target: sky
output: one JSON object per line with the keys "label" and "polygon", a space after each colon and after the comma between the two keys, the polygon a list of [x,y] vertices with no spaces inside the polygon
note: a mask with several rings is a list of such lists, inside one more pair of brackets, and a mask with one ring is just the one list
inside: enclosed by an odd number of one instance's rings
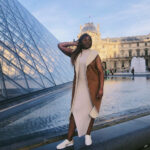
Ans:
{"label": "sky", "polygon": [[34,17],[38,19],[38,21],[44,25],[60,42],[72,41],[73,39],[77,40],[77,36],[80,32],[80,25],[84,25],[85,23],[92,22],[97,26],[99,23],[100,27],[101,38],[122,37],[127,36],[146,35],[150,33],[150,0],[102,0],[46,0],[18,0]]}

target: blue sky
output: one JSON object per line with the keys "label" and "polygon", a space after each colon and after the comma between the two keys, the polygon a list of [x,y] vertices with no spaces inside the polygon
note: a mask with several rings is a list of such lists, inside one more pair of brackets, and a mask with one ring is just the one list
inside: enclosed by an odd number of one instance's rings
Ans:
{"label": "blue sky", "polygon": [[[80,30],[80,25],[83,25],[88,22],[93,22],[95,25],[100,24],[100,30],[102,38],[111,37],[116,37],[129,36],[150,34],[150,0],[102,0],[46,0],[17,0],[34,16],[60,41],[72,41],[73,39],[77,39],[77,35],[79,34]],[[91,18],[88,17],[91,16]]]}

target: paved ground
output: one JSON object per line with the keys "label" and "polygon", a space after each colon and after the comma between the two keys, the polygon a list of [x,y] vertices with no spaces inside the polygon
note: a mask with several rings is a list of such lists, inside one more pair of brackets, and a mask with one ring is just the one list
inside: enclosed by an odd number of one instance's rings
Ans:
{"label": "paved ground", "polygon": [[[75,143],[76,144],[68,149],[81,150],[149,150],[150,148],[144,148],[144,145],[150,145],[150,115],[149,115],[147,116],[132,120],[122,123],[109,127],[104,128],[99,130],[94,131],[91,133],[93,142],[94,143],[90,146],[85,146],[84,141],[84,136],[80,137],[75,136],[74,139]],[[35,150],[51,150],[56,149],[56,145],[63,141],[62,139],[61,141],[55,142],[54,143],[45,145],[38,148],[33,149]]]}

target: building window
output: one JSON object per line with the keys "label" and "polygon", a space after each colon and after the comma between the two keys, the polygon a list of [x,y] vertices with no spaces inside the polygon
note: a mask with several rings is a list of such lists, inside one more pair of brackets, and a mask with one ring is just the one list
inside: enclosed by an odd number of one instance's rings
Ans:
{"label": "building window", "polygon": [[124,61],[122,61],[122,67],[124,67]]}
{"label": "building window", "polygon": [[147,46],[147,43],[145,41],[145,46]]}
{"label": "building window", "polygon": [[139,42],[137,42],[137,46],[139,46]]}
{"label": "building window", "polygon": [[114,52],[114,58],[116,58],[116,52]]}
{"label": "building window", "polygon": [[131,60],[129,60],[129,64],[131,67]]}
{"label": "building window", "polygon": [[145,49],[145,56],[148,56],[148,49]]}
{"label": "building window", "polygon": [[124,55],[124,51],[122,49],[121,51],[121,55],[123,56]]}
{"label": "building window", "polygon": [[132,50],[129,50],[129,57],[132,57]]}
{"label": "building window", "polygon": [[131,43],[129,43],[129,47],[131,47]]}
{"label": "building window", "polygon": [[115,69],[117,65],[116,64],[116,60],[114,63],[114,67]]}
{"label": "building window", "polygon": [[140,56],[140,49],[137,49],[136,52],[137,52],[137,56]]}

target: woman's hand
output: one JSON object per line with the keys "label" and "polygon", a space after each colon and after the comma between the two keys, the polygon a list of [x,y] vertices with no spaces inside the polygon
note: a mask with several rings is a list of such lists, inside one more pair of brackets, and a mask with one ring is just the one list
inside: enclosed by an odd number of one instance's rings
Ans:
{"label": "woman's hand", "polygon": [[100,89],[98,92],[96,97],[99,99],[101,99],[103,95],[103,90]]}
{"label": "woman's hand", "polygon": [[75,46],[77,46],[79,42],[78,40],[74,42],[75,44]]}

